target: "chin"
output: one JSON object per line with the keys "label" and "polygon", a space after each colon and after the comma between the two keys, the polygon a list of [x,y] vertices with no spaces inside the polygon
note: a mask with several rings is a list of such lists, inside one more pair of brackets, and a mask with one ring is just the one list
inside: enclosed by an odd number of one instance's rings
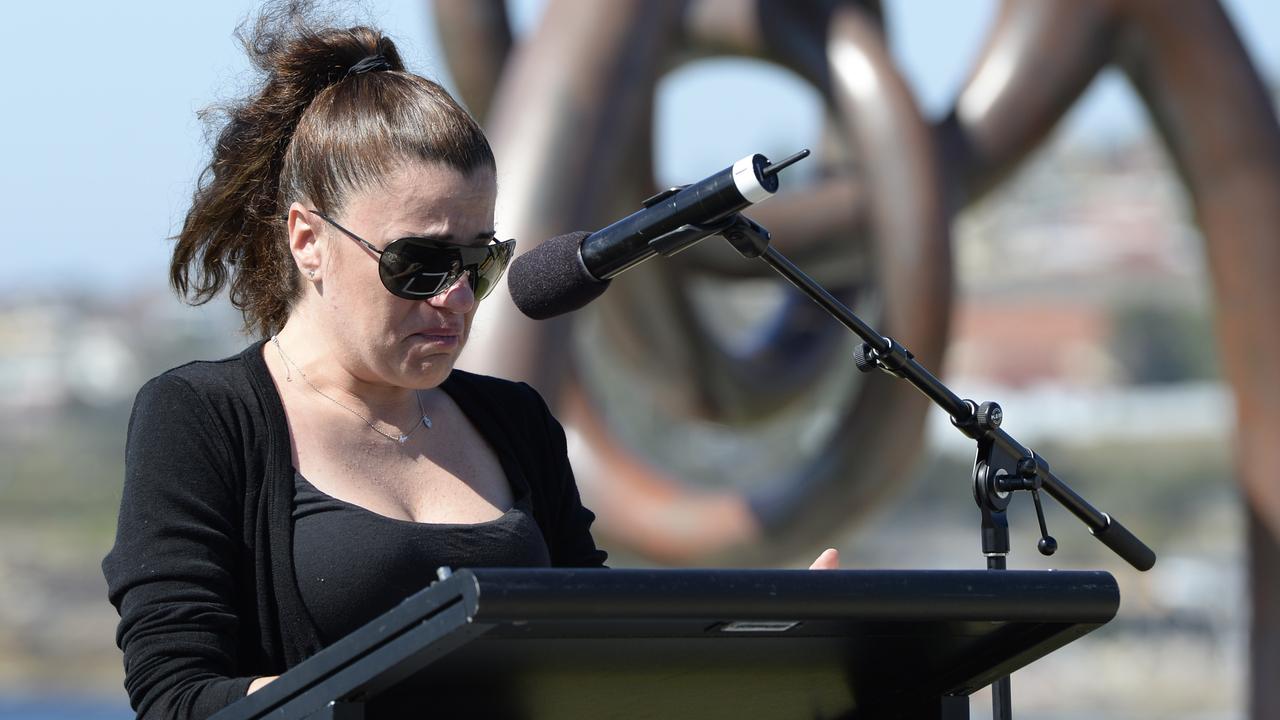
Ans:
{"label": "chin", "polygon": [[406,364],[404,374],[407,386],[423,389],[436,386],[443,382],[452,371],[457,358],[455,354],[449,353],[441,353],[422,356],[414,353]]}
{"label": "chin", "polygon": [[422,388],[433,387],[443,382],[451,372],[465,344],[465,334],[461,336],[435,336],[411,335],[401,340],[396,352],[401,355],[393,367],[397,367],[406,387]]}

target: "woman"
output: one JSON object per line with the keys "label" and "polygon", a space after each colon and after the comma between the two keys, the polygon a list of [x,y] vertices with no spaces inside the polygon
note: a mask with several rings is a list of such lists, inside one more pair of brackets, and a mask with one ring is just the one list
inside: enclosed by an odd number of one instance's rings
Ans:
{"label": "woman", "polygon": [[138,394],[129,428],[125,485],[116,544],[103,563],[111,599],[122,615],[118,632],[131,702],[141,717],[206,717],[428,585],[438,566],[601,566],[605,559],[588,533],[593,516],[581,504],[566,457],[563,432],[534,390],[524,385],[452,371],[479,301],[505,269],[514,242],[494,239],[495,162],[480,128],[438,85],[405,71],[393,43],[370,28],[309,31],[291,10],[260,21],[244,43],[267,80],[258,93],[230,111],[176,245],[170,276],[178,292],[203,303],[228,286],[232,300],[263,339],[226,361],[189,363],[151,380]]}
{"label": "woman", "polygon": [[[178,293],[203,303],[225,288],[260,340],[232,359],[185,364],[148,382],[138,393],[129,427],[125,484],[116,542],[103,564],[111,600],[122,615],[117,637],[125,656],[127,691],[139,717],[205,718],[428,585],[438,566],[602,566],[606,556],[590,538],[591,513],[582,506],[566,455],[564,433],[529,386],[453,371],[479,301],[502,275],[514,243],[494,239],[495,161],[480,128],[438,85],[405,71],[393,43],[371,28],[309,30],[294,9],[260,19],[244,44],[267,80],[257,93],[231,110],[176,244],[170,278]],[[813,567],[835,567],[834,551],[827,551]]]}

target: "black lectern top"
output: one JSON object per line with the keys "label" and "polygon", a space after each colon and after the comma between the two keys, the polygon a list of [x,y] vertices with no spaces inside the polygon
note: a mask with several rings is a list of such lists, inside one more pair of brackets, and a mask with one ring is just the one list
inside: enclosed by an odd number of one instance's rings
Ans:
{"label": "black lectern top", "polygon": [[216,720],[299,717],[383,717],[638,718],[799,718],[938,717],[941,698],[967,695],[1111,620],[1119,605],[1116,581],[1106,572],[1018,571],[864,571],[479,569],[462,571],[430,587],[282,676],[264,689],[214,716]]}

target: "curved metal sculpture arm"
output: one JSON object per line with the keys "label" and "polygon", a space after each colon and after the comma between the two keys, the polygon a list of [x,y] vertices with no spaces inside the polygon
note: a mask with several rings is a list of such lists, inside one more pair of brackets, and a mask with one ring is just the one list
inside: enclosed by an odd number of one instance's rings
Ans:
{"label": "curved metal sculpture arm", "polygon": [[504,0],[435,0],[434,7],[441,44],[459,94],[473,115],[482,121],[488,116],[490,103],[494,96],[513,44],[511,28]]}
{"label": "curved metal sculpture arm", "polygon": [[1108,0],[1033,1],[1005,0],[1000,7],[997,19],[967,81],[948,116],[940,122],[938,129],[946,169],[957,208],[971,203],[1005,178],[1047,135],[1109,61],[1116,23],[1113,3]]}
{"label": "curved metal sculpture arm", "polygon": [[1274,105],[1223,9],[1216,3],[1165,3],[1139,0],[1122,4],[1125,27],[1122,62],[1149,108],[1190,193],[1198,222],[1203,229],[1215,296],[1215,311],[1224,373],[1236,391],[1241,479],[1246,495],[1274,534],[1280,538],[1280,483],[1275,476],[1280,464],[1280,334],[1277,324],[1280,311],[1280,170],[1280,130]]}

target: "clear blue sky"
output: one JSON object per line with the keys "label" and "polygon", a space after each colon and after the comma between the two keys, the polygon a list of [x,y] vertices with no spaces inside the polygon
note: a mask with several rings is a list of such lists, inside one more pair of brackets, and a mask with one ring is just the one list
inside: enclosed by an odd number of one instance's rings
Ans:
{"label": "clear blue sky", "polygon": [[[152,0],[106,3],[23,2],[6,5],[6,101],[0,117],[0,189],[5,256],[0,265],[0,299],[18,292],[51,290],[69,282],[107,292],[163,286],[170,236],[184,212],[195,176],[208,155],[196,110],[221,98],[234,97],[247,80],[247,63],[230,36],[237,22],[258,4],[244,0],[185,3]],[[751,151],[811,144],[818,133],[818,112],[807,103],[808,89],[781,74],[720,61],[685,69],[664,83],[659,101],[657,166],[664,182],[689,181]],[[888,0],[893,47],[926,112],[935,115],[946,109],[968,70],[995,9],[997,0]],[[395,37],[411,68],[449,83],[426,2],[373,0],[366,15]],[[1065,131],[1091,137],[1116,137],[1141,130],[1146,122],[1122,79],[1103,77],[1068,120]],[[1225,4],[1267,77],[1280,77],[1280,3],[1273,0],[1228,0]],[[765,92],[778,100],[770,104],[785,109],[778,123],[748,133],[728,134],[724,130],[743,124],[713,120],[746,111],[745,97]],[[541,0],[513,3],[517,31],[530,27],[540,13]],[[715,111],[694,104],[693,97],[715,96]]]}

